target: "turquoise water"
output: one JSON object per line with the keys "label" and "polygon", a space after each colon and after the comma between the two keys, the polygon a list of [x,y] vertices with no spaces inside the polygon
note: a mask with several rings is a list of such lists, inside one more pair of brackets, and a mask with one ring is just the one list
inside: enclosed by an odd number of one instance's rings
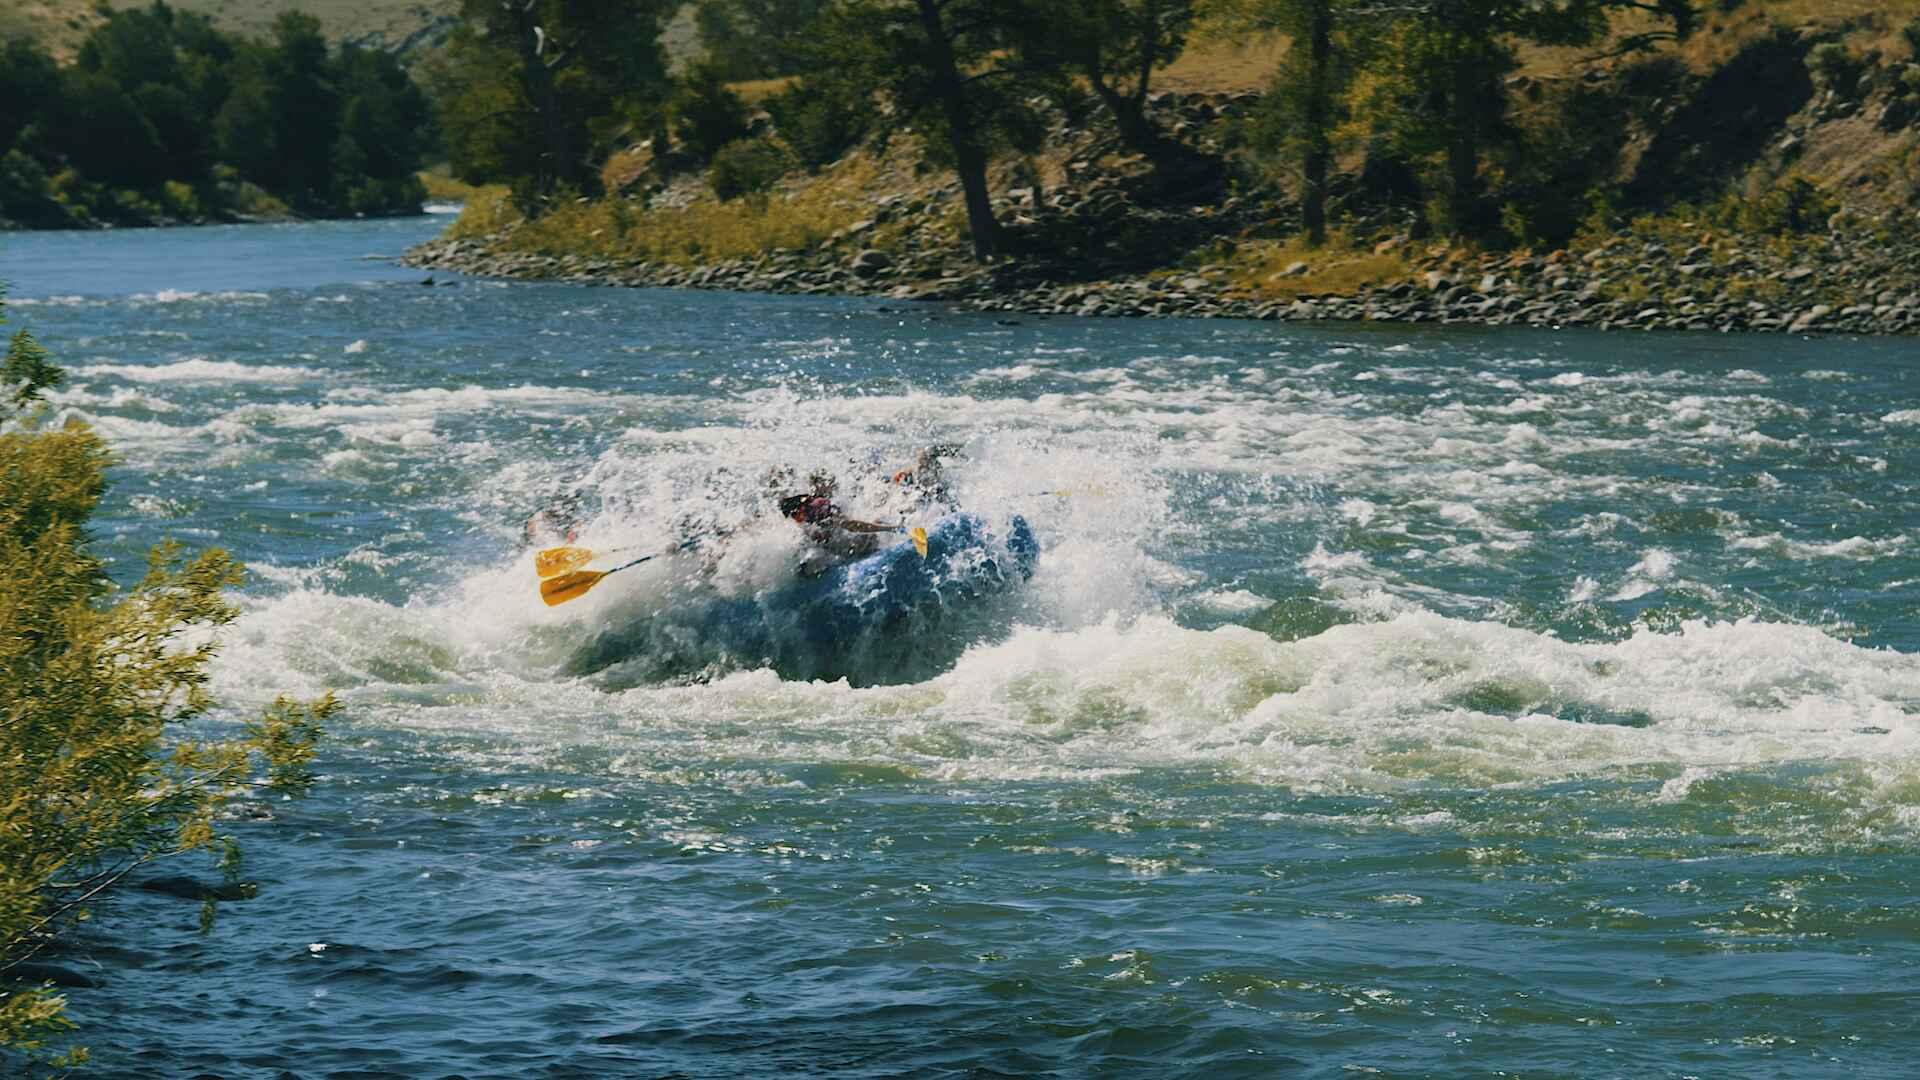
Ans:
{"label": "turquoise water", "polygon": [[[7,237],[0,250],[14,324],[31,327],[73,373],[55,407],[96,425],[122,456],[97,534],[123,578],[160,537],[227,546],[254,568],[213,680],[232,717],[278,694],[337,690],[348,705],[311,800],[263,806],[237,827],[263,898],[229,906],[204,938],[192,904],[130,891],[59,960],[102,984],[71,993],[102,1076],[341,1076],[1907,1076],[1920,965],[1920,509],[1920,381],[1912,342],[983,317],[887,302],[453,281],[381,262],[437,225],[403,221]],[[797,531],[754,516],[769,469],[833,469],[850,509],[897,513],[879,477],[936,439],[964,446],[951,475],[961,503],[999,524],[1026,515],[1046,549],[1025,588],[835,657],[834,679],[799,681],[697,631],[699,611],[791,581]],[[565,607],[542,606],[520,524],[558,490],[585,494],[585,543],[656,550],[697,528],[737,529],[727,545],[636,567]],[[573,676],[610,630],[629,651]]]}

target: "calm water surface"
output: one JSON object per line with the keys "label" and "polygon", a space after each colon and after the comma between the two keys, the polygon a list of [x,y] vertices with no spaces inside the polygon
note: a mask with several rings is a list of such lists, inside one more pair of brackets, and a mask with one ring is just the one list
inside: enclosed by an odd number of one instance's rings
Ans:
{"label": "calm water surface", "polygon": [[[214,677],[229,721],[277,694],[337,690],[348,704],[314,796],[237,826],[263,893],[199,937],[193,904],[131,891],[60,960],[103,984],[71,994],[103,1076],[1313,1076],[1846,1077],[1911,1075],[1920,989],[1920,354],[1912,342],[980,317],[917,304],[421,279],[384,261],[438,221],[8,236],[0,245],[13,323],[30,327],[72,373],[55,406],[98,427],[121,456],[97,534],[121,577],[163,536],[230,547],[253,571]],[[796,530],[758,516],[769,470],[834,470],[850,510],[895,513],[880,477],[934,439],[965,447],[952,475],[961,503],[998,523],[1025,514],[1047,549],[1025,589],[894,630],[800,678],[698,631],[704,604],[777,591],[799,554]],[[543,607],[519,530],[529,512],[564,490],[582,494],[589,545],[655,550],[704,527],[736,529],[727,544],[635,567],[571,605]]]}

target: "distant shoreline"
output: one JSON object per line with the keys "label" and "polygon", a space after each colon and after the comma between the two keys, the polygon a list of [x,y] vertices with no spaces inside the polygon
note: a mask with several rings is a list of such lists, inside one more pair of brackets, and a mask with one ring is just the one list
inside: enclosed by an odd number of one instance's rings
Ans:
{"label": "distant shoreline", "polygon": [[125,230],[190,228],[238,225],[269,225],[308,222],[398,219],[458,213],[458,208],[450,210],[435,210],[428,207],[442,204],[430,202],[415,211],[337,216],[273,215],[237,215],[228,219],[213,219],[193,221],[165,220],[140,223],[104,222],[84,226],[64,225],[53,227],[36,227],[0,219],[0,235],[12,233],[57,233],[61,232],[88,233]]}
{"label": "distant shoreline", "polygon": [[[1082,316],[1221,318],[1298,322],[1351,322],[1756,333],[1908,335],[1920,333],[1920,272],[1888,273],[1897,245],[1873,237],[1854,240],[1835,231],[1823,246],[1784,252],[1763,238],[1710,237],[1676,254],[1668,244],[1627,235],[1585,252],[1496,254],[1416,271],[1411,279],[1341,294],[1279,298],[1247,297],[1220,283],[1224,266],[1141,273],[1092,282],[1021,281],[1019,264],[938,268],[909,276],[898,273],[886,252],[862,252],[849,260],[832,251],[783,252],[692,266],[503,250],[486,240],[435,239],[407,251],[401,265],[499,278],[604,286],[693,288],[766,293],[854,296],[949,302],[974,311]],[[1673,288],[1694,287],[1680,302],[1610,295],[1607,286],[1628,277]]]}

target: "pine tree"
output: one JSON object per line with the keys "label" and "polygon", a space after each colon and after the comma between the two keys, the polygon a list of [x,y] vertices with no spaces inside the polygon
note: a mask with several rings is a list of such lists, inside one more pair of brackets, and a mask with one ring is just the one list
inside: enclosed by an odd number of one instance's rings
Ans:
{"label": "pine tree", "polygon": [[932,161],[952,168],[960,182],[974,257],[989,261],[1001,252],[1000,228],[992,210],[987,171],[992,150],[1003,141],[1026,149],[1038,144],[1036,114],[1025,98],[1032,69],[1012,54],[1020,13],[1009,0],[853,0],[831,11],[823,21],[816,47],[816,63],[832,65],[835,78],[870,96],[877,94],[887,103],[891,128],[911,127],[922,136],[924,149]]}
{"label": "pine tree", "polygon": [[523,210],[536,213],[563,189],[592,194],[599,189],[598,167],[617,139],[656,112],[667,87],[665,60],[658,41],[662,24],[677,5],[673,0],[464,0],[461,21],[434,76],[449,153],[456,175],[472,183],[502,181],[512,185]]}

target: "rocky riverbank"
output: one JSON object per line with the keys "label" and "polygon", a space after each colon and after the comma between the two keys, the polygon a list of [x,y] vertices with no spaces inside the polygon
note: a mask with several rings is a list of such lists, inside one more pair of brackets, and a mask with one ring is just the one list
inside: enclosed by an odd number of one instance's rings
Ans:
{"label": "rocky riverbank", "polygon": [[[903,254],[845,244],[693,266],[507,251],[486,240],[434,240],[407,253],[407,265],[487,276],[613,286],[697,288],[786,293],[884,296],[892,299],[948,302],[970,310],[1122,317],[1208,317],[1298,321],[1352,321],[1744,332],[1903,334],[1920,332],[1920,243],[1874,234],[1838,221],[1829,235],[1790,243],[1776,238],[1699,235],[1683,246],[1669,238],[1627,234],[1583,251],[1473,255],[1437,250],[1408,256],[1406,278],[1337,294],[1272,295],[1246,280],[1245,267],[1231,255],[1200,266],[1079,281],[1046,280],[1018,261],[977,267],[954,253],[927,251]],[[1272,277],[1306,279],[1313,269],[1302,262]],[[1388,250],[1412,246],[1392,237],[1379,246]]]}

